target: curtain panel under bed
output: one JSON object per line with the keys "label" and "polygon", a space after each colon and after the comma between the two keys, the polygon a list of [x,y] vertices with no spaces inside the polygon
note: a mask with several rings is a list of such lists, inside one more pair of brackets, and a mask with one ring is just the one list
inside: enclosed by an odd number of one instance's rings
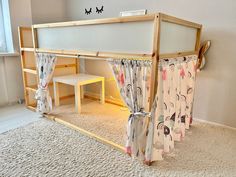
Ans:
{"label": "curtain panel under bed", "polygon": [[152,62],[150,61],[133,60],[123,59],[117,59],[109,62],[112,68],[113,73],[116,79],[118,87],[119,87],[121,96],[129,109],[131,114],[128,119],[127,133],[126,151],[128,154],[137,156],[144,159],[145,155],[146,137],[146,133],[148,122],[148,117],[150,116],[148,112],[149,106],[150,85],[151,77],[151,66]]}
{"label": "curtain panel under bed", "polygon": [[185,135],[185,129],[188,129],[192,121],[192,114],[193,98],[195,78],[196,70],[197,56],[193,55],[192,56],[164,59],[159,62],[158,71],[158,86],[156,95],[152,107],[151,113],[148,113],[150,89],[151,67],[151,62],[142,60],[130,60],[126,59],[118,60],[114,60],[110,62],[113,72],[120,90],[121,95],[124,101],[127,105],[131,113],[128,120],[126,149],[127,153],[149,162],[163,159],[163,154],[169,152],[174,149],[174,141],[179,141],[183,139]]}
{"label": "curtain panel under bed", "polygon": [[41,113],[41,114],[45,113],[49,113],[52,109],[52,101],[49,90],[48,86],[53,74],[57,60],[56,55],[52,54],[37,53],[36,56],[36,65],[39,79],[38,88],[36,92],[35,97],[37,101],[37,112]]}

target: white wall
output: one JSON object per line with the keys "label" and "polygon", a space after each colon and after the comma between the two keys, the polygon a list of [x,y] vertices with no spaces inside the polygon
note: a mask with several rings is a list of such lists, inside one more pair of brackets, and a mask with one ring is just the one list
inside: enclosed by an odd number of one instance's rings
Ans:
{"label": "white wall", "polygon": [[[64,4],[66,0],[52,0],[48,1],[44,0],[9,0],[11,22],[13,37],[14,49],[19,52],[18,30],[18,26],[31,26],[32,22],[35,23],[51,22],[58,21],[62,21],[66,20],[65,13],[65,6]],[[9,57],[0,57],[0,106],[2,106],[16,102],[19,99],[24,97],[23,86],[20,57],[16,56],[12,57],[8,56]]]}
{"label": "white wall", "polygon": [[1,82],[0,87],[0,106],[6,104],[8,101],[8,97],[6,85],[5,69],[5,61],[3,57],[0,57],[0,84]]}
{"label": "white wall", "polygon": [[[17,101],[18,99],[23,98],[23,86],[21,68],[20,57],[18,56],[9,56],[7,57],[0,57],[0,71],[1,73],[0,78],[1,82],[0,89],[0,105],[4,105],[12,103]],[[31,14],[31,1],[29,0],[21,0],[23,1],[15,0],[9,0],[10,13],[12,30],[13,40],[13,44],[16,51],[19,51],[18,32],[17,28],[21,25],[22,26],[27,26],[31,25],[32,21]]]}
{"label": "white wall", "polygon": [[43,23],[56,22],[66,21],[67,20],[66,13],[66,7],[65,9],[66,0],[31,0],[32,6],[32,18],[33,24]]}
{"label": "white wall", "polygon": [[[235,11],[236,7],[236,0],[230,0],[225,1],[219,0],[168,0],[119,0],[100,0],[95,2],[94,0],[67,0],[67,15],[70,20],[112,17],[118,16],[120,11],[140,9],[147,9],[148,13],[157,12],[161,12],[203,24],[203,31],[202,40],[208,39],[212,40],[212,47],[207,55],[208,61],[206,68],[202,72],[198,74],[195,97],[194,113],[194,117],[227,125],[234,127],[236,127],[236,77],[236,57],[235,43],[236,39],[236,15]],[[94,10],[97,6],[101,6],[104,5],[104,13],[100,14],[96,14]],[[93,7],[93,13],[90,15],[84,15],[84,8],[89,8]]]}

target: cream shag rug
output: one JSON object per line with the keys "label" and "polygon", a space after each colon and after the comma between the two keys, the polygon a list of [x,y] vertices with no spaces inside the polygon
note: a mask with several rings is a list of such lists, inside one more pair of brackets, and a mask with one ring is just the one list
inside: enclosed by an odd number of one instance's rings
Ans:
{"label": "cream shag rug", "polygon": [[142,176],[146,177],[157,176],[179,176],[183,177],[196,176],[216,177],[218,176],[227,177],[236,176],[236,131],[215,126],[195,122],[185,138],[184,142],[177,143],[175,151],[167,156],[164,161],[156,162],[150,167],[144,165],[137,160],[132,159],[126,155],[121,153],[106,145],[100,143],[77,132],[55,122],[43,119],[23,127],[1,134],[0,135],[0,177],[17,176],[79,176],[83,177],[90,176],[110,176],[114,177],[123,176]]}
{"label": "cream shag rug", "polygon": [[[124,146],[125,144],[125,136],[126,130],[127,120],[129,116],[129,110],[115,105],[106,103],[104,104],[98,104],[100,102],[87,99],[83,99],[82,106],[82,112],[83,113],[79,114],[75,112],[74,104],[66,104],[59,107],[54,108],[51,114],[57,118],[70,123],[90,132],[91,132],[104,138],[111,141]],[[72,100],[67,100],[70,101]]]}

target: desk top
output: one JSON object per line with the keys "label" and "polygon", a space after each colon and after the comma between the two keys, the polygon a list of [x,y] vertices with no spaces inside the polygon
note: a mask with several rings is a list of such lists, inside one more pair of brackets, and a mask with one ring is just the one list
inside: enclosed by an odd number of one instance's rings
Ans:
{"label": "desk top", "polygon": [[104,81],[104,77],[100,76],[85,74],[75,74],[71,75],[59,76],[53,77],[53,81],[56,82],[62,83],[70,85],[84,85],[93,83],[101,81]]}

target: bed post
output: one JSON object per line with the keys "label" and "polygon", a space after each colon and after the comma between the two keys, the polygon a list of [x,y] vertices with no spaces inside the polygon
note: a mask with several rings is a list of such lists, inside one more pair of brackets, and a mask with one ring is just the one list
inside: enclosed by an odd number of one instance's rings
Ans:
{"label": "bed post", "polygon": [[198,58],[197,67],[198,69],[201,65],[202,60],[201,62],[199,59],[199,54],[201,46],[200,43],[201,45],[201,40],[200,42],[201,38],[202,26],[201,24],[201,27],[197,29],[196,39],[195,50],[196,54],[197,52]]}
{"label": "bed post", "polygon": [[158,69],[159,57],[159,53],[160,37],[159,39],[160,31],[160,13],[159,13],[155,15],[154,23],[153,44],[152,61],[151,79],[150,88],[150,96],[149,111],[151,111],[153,100],[154,102],[155,95],[157,90],[158,78]]}
{"label": "bed post", "polygon": [[[35,62],[37,62],[36,59],[36,48],[38,48],[38,44],[37,33],[37,29],[34,28],[34,26],[32,26],[32,36],[33,46],[35,58]],[[37,81],[37,85],[39,83],[39,79],[37,67],[36,68],[37,76],[36,74]]]}
{"label": "bed post", "polygon": [[[25,103],[28,107],[29,103],[29,97],[26,89],[24,88],[26,88],[28,84],[27,83],[26,73],[23,70],[25,67],[25,57],[23,53],[24,51],[21,50],[20,54],[21,56],[21,63],[22,71],[23,71],[22,74],[24,89],[24,93]],[[20,49],[22,49],[24,47],[23,44],[24,43],[23,38],[23,34],[22,29],[25,29],[22,27],[18,27],[19,43]]]}

